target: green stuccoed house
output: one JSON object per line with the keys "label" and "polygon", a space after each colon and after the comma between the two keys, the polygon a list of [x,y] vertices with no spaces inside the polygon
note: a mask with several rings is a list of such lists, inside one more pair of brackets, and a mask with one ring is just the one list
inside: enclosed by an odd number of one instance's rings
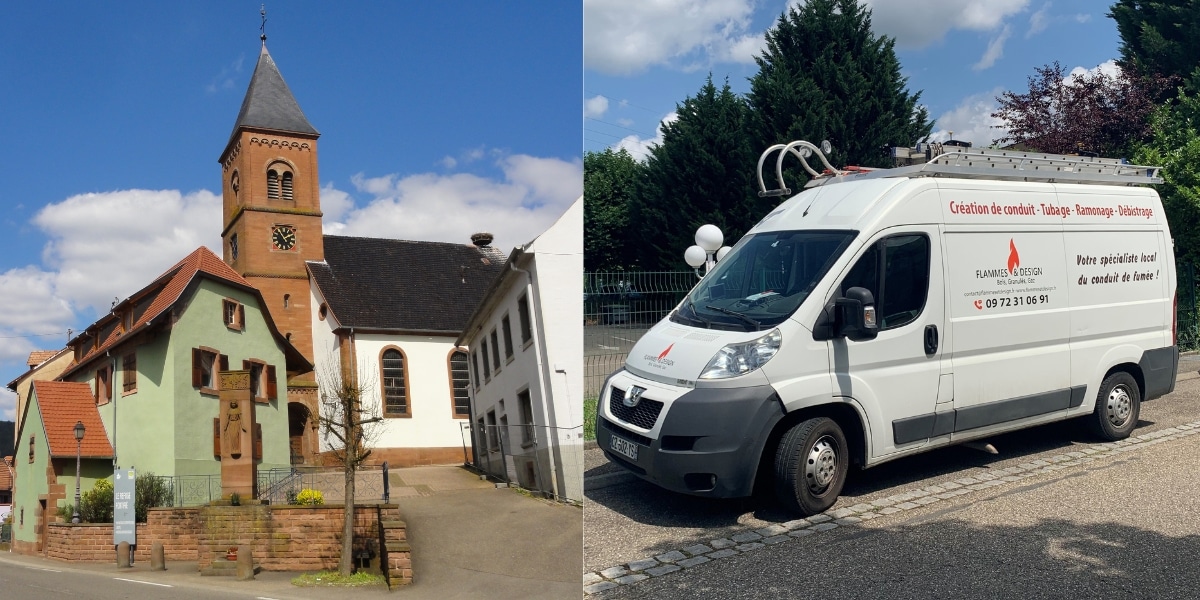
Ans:
{"label": "green stuccoed house", "polygon": [[207,248],[201,247],[124,301],[68,342],[74,360],[57,381],[35,381],[28,391],[18,437],[14,507],[14,551],[43,553],[47,524],[57,521],[58,507],[74,503],[76,440],[72,431],[77,421],[86,425],[81,447],[81,490],[90,490],[95,481],[112,475],[114,465],[189,480],[183,492],[206,495],[220,476],[219,372],[248,370],[252,398],[253,452],[258,471],[290,468],[293,461],[285,394],[287,378],[312,371],[312,366],[274,325],[260,293]]}

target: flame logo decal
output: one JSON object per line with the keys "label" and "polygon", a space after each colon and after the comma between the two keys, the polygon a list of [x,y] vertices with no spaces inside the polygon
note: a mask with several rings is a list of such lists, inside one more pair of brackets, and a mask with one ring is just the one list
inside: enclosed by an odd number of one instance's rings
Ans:
{"label": "flame logo decal", "polygon": [[1010,252],[1007,263],[1008,270],[1012,273],[1015,273],[1015,269],[1020,265],[1019,255],[1014,242],[1010,237]]}
{"label": "flame logo decal", "polygon": [[673,343],[667,347],[658,357],[660,361],[666,357],[673,347]]}

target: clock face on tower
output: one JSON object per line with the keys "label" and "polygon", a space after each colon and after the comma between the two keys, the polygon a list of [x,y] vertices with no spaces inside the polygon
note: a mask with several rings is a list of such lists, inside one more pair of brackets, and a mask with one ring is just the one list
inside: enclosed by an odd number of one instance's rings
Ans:
{"label": "clock face on tower", "polygon": [[296,233],[293,227],[286,225],[276,225],[272,227],[271,240],[273,249],[286,251],[294,248],[296,243]]}

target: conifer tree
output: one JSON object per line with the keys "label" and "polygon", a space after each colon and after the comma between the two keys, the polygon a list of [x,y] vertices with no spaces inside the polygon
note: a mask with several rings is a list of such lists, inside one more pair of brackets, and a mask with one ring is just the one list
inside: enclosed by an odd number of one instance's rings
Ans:
{"label": "conifer tree", "polygon": [[731,90],[728,81],[719,89],[714,85],[710,74],[697,94],[677,105],[677,120],[663,126],[663,142],[651,150],[645,166],[645,178],[632,206],[631,219],[638,233],[638,242],[648,270],[678,270],[687,268],[682,256],[685,249],[693,244],[696,228],[709,222],[721,228],[730,244],[740,237],[762,217],[770,205],[759,201],[756,194],[754,169],[759,154],[751,148],[747,127],[749,114],[745,101]]}
{"label": "conifer tree", "polygon": [[[829,139],[835,152],[831,162],[835,165],[889,166],[888,149],[893,146],[910,146],[929,135],[933,127],[926,110],[919,105],[920,92],[911,94],[906,90],[907,79],[901,76],[892,38],[872,34],[870,11],[855,0],[808,0],[801,5],[789,8],[766,34],[766,49],[756,60],[760,70],[752,79],[748,101],[753,113],[758,151],[774,144],[803,139],[817,144]],[[804,182],[788,180],[788,186],[794,189]]]}
{"label": "conifer tree", "polygon": [[601,152],[586,152],[583,161],[584,181],[584,251],[585,271],[615,271],[636,267],[638,254],[630,244],[633,239],[629,216],[630,206],[644,167],[625,149],[615,150],[608,148]]}

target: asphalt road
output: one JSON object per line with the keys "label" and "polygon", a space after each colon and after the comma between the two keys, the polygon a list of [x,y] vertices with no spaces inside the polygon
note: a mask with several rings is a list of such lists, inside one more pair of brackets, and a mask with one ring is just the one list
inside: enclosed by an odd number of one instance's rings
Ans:
{"label": "asphalt road", "polygon": [[[1199,597],[1196,562],[1200,560],[1200,479],[1194,476],[1195,459],[1200,458],[1200,434],[1097,460],[1045,474],[1024,474],[1029,480],[975,492],[800,539],[784,536],[787,540],[599,593],[599,597],[831,597]],[[600,571],[618,575],[632,562],[773,527],[780,528],[794,518],[768,498],[720,501],[675,494],[620,475],[591,449],[585,466],[589,481],[610,484],[585,491],[585,586]],[[829,513],[979,475],[980,480],[1013,468],[1094,448],[1096,441],[1076,422],[1065,422],[989,439],[1000,452],[996,456],[961,446],[942,449],[852,474],[842,498]],[[1144,404],[1136,437],[1200,421],[1200,381],[1189,361],[1174,394]]]}
{"label": "asphalt road", "polygon": [[261,591],[243,591],[214,588],[205,588],[145,581],[137,574],[131,572],[118,574],[115,568],[109,573],[103,573],[72,569],[65,566],[61,568],[33,566],[0,559],[0,596],[8,600],[41,600],[53,598],[74,598],[104,600],[136,598],[142,600],[189,598],[202,599],[255,598],[263,596]]}

